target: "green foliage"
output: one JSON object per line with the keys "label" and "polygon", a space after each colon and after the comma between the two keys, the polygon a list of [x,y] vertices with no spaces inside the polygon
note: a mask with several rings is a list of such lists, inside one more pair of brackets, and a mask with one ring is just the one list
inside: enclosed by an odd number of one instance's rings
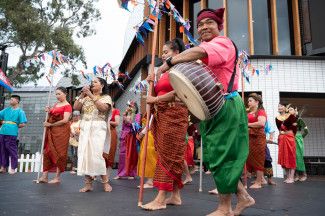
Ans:
{"label": "green foliage", "polygon": [[8,73],[9,79],[13,81],[15,85],[23,84],[31,81],[35,82],[45,74],[38,74],[42,65],[29,67],[26,71],[23,67],[21,63],[40,53],[50,51],[54,49],[60,50],[62,54],[76,61],[80,61],[86,65],[83,49],[73,41],[73,36],[82,37],[87,37],[96,33],[92,27],[92,23],[100,19],[100,15],[99,11],[93,4],[99,0],[0,0],[0,43],[19,48],[22,54],[16,67],[9,68]]}

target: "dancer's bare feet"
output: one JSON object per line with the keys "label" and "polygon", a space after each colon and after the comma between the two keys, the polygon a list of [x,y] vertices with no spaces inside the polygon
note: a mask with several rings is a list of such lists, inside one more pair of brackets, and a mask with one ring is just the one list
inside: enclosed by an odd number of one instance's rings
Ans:
{"label": "dancer's bare feet", "polygon": [[234,216],[234,213],[231,211],[229,211],[229,212],[218,209],[217,210],[207,215],[208,216]]}
{"label": "dancer's bare feet", "polygon": [[248,188],[253,189],[258,189],[262,188],[261,184],[255,183]]}
{"label": "dancer's bare feet", "polygon": [[184,185],[187,184],[191,183],[193,181],[192,178],[193,177],[186,177],[186,178],[183,182]]}
{"label": "dancer's bare feet", "polygon": [[172,196],[168,198],[167,198],[165,202],[167,206],[168,205],[177,205],[177,206],[182,204],[181,198],[177,196]]}
{"label": "dancer's bare feet", "polygon": [[163,203],[158,202],[157,200],[153,200],[153,201],[147,204],[141,206],[142,209],[152,211],[163,209],[166,209],[166,205],[165,202]]}
{"label": "dancer's bare feet", "polygon": [[211,170],[210,172],[209,170],[205,172],[205,174],[210,175],[211,174]]}
{"label": "dancer's bare feet", "polygon": [[48,177],[46,176],[42,176],[37,180],[33,180],[34,182],[39,183],[48,183]]}
{"label": "dancer's bare feet", "polygon": [[264,177],[262,179],[262,183],[260,184],[265,185],[268,183]]}
{"label": "dancer's bare feet", "polygon": [[294,179],[288,179],[285,181],[286,182],[284,183],[291,184],[295,182]]}
{"label": "dancer's bare feet", "polygon": [[[144,189],[149,189],[153,188],[153,185],[148,183],[145,183],[143,186]],[[136,187],[139,188],[140,188],[140,184],[139,186]]]}
{"label": "dancer's bare feet", "polygon": [[93,179],[91,177],[87,176],[86,175],[85,182],[85,186],[78,191],[82,193],[89,192],[93,191],[92,183]]}
{"label": "dancer's bare feet", "polygon": [[8,173],[11,175],[13,175],[17,172],[13,169],[9,169]]}
{"label": "dancer's bare feet", "polygon": [[268,179],[268,184],[271,185],[276,185],[276,181],[275,183],[272,179]]}
{"label": "dancer's bare feet", "polygon": [[6,171],[7,170],[3,167],[0,168],[0,173],[5,173]]}
{"label": "dancer's bare feet", "polygon": [[134,180],[135,178],[136,177],[131,177],[133,176],[126,178],[129,180]]}
{"label": "dancer's bare feet", "polygon": [[120,179],[120,176],[117,176],[112,179],[116,180]]}
{"label": "dancer's bare feet", "polygon": [[85,187],[82,188],[78,191],[82,193],[89,192],[93,191],[93,188],[91,184],[86,184]]}
{"label": "dancer's bare feet", "polygon": [[108,182],[110,181],[104,181],[106,182],[102,182],[104,191],[107,192],[111,192],[112,190],[112,188],[110,184]]}
{"label": "dancer's bare feet", "polygon": [[241,215],[242,212],[247,208],[254,205],[255,204],[255,200],[249,195],[248,194],[246,195],[239,194],[237,195],[238,201],[236,207],[234,211],[234,215]]}
{"label": "dancer's bare feet", "polygon": [[61,182],[60,178],[56,177],[55,178],[49,181],[48,183],[51,184],[57,184],[61,183]]}
{"label": "dancer's bare feet", "polygon": [[218,191],[216,187],[215,189],[208,191],[209,194],[218,195]]}
{"label": "dancer's bare feet", "polygon": [[300,181],[302,182],[307,180],[307,176],[303,175],[305,176],[300,177],[299,180]]}

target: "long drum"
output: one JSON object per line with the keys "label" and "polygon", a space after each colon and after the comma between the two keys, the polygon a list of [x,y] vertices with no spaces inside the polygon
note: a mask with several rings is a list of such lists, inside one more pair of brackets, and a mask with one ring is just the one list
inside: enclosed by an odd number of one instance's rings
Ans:
{"label": "long drum", "polygon": [[177,95],[187,106],[190,112],[194,115],[201,120],[206,120],[212,118],[219,112],[223,105],[225,100],[223,94],[223,87],[214,74],[205,64],[200,64],[196,62],[187,62],[178,64],[172,67],[169,73],[170,82],[175,91]]}

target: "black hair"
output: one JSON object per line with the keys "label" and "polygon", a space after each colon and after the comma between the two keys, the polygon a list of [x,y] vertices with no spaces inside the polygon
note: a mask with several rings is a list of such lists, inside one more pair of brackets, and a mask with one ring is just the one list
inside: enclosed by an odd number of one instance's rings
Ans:
{"label": "black hair", "polygon": [[101,84],[102,85],[103,85],[102,91],[101,95],[109,95],[109,87],[105,79],[98,77],[97,78]]}
{"label": "black hair", "polygon": [[179,38],[175,38],[174,40],[168,41],[164,44],[170,47],[170,49],[172,49],[175,53],[175,51],[179,51],[179,53],[183,52],[186,48],[185,47],[184,41]]}
{"label": "black hair", "polygon": [[263,109],[264,111],[263,102],[261,95],[260,95],[256,93],[251,93],[248,97],[248,98],[252,98],[256,101],[259,102],[258,106],[258,110]]}
{"label": "black hair", "polygon": [[65,94],[66,96],[68,92],[66,88],[61,86],[59,87],[57,87],[56,90],[58,90]]}
{"label": "black hair", "polygon": [[11,98],[14,98],[18,100],[18,104],[20,102],[21,98],[19,95],[11,95]]}
{"label": "black hair", "polygon": [[136,102],[134,102],[135,112],[136,115],[139,111],[139,110],[138,106]]}

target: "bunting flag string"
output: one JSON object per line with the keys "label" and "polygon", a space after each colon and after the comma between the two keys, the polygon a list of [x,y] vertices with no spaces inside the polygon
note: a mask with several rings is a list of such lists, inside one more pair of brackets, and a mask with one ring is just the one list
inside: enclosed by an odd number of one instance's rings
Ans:
{"label": "bunting flag string", "polygon": [[57,70],[59,66],[66,64],[70,64],[70,59],[62,54],[61,52],[56,50],[51,50],[53,51],[45,52],[41,53],[21,63],[22,68],[25,70],[32,66],[36,66],[40,64],[43,64],[49,60],[50,57],[51,62],[50,67],[49,74],[54,74]]}
{"label": "bunting flag string", "polygon": [[[172,16],[176,22],[180,24],[180,28],[179,29],[180,33],[182,33],[186,35],[189,41],[192,45],[198,45],[199,43],[192,35],[190,32],[191,24],[190,26],[190,22],[187,18],[186,21],[181,15],[173,4],[168,0],[163,0],[161,4],[157,7],[154,5],[156,5],[156,1],[151,1],[147,0],[149,7],[153,9],[149,16],[146,17],[137,25],[133,28],[136,30],[136,38],[139,43],[143,45],[144,45],[144,38],[151,32],[153,32],[153,26],[155,25],[155,21],[156,19],[160,20],[163,14],[165,14],[169,16]],[[124,5],[128,3],[130,1],[121,1],[121,5],[124,9]]]}
{"label": "bunting flag string", "polygon": [[143,81],[136,82],[133,87],[129,89],[130,92],[134,92],[136,94],[141,93],[148,92],[149,86],[149,82],[148,84],[147,80],[141,80]]}
{"label": "bunting flag string", "polygon": [[253,66],[250,61],[249,58],[249,56],[244,50],[240,52],[238,58],[238,66],[243,76],[248,83],[250,83],[251,77],[252,77],[256,74],[258,76],[263,72],[267,75],[271,72],[273,68],[271,64],[268,64],[264,66],[263,65]]}

